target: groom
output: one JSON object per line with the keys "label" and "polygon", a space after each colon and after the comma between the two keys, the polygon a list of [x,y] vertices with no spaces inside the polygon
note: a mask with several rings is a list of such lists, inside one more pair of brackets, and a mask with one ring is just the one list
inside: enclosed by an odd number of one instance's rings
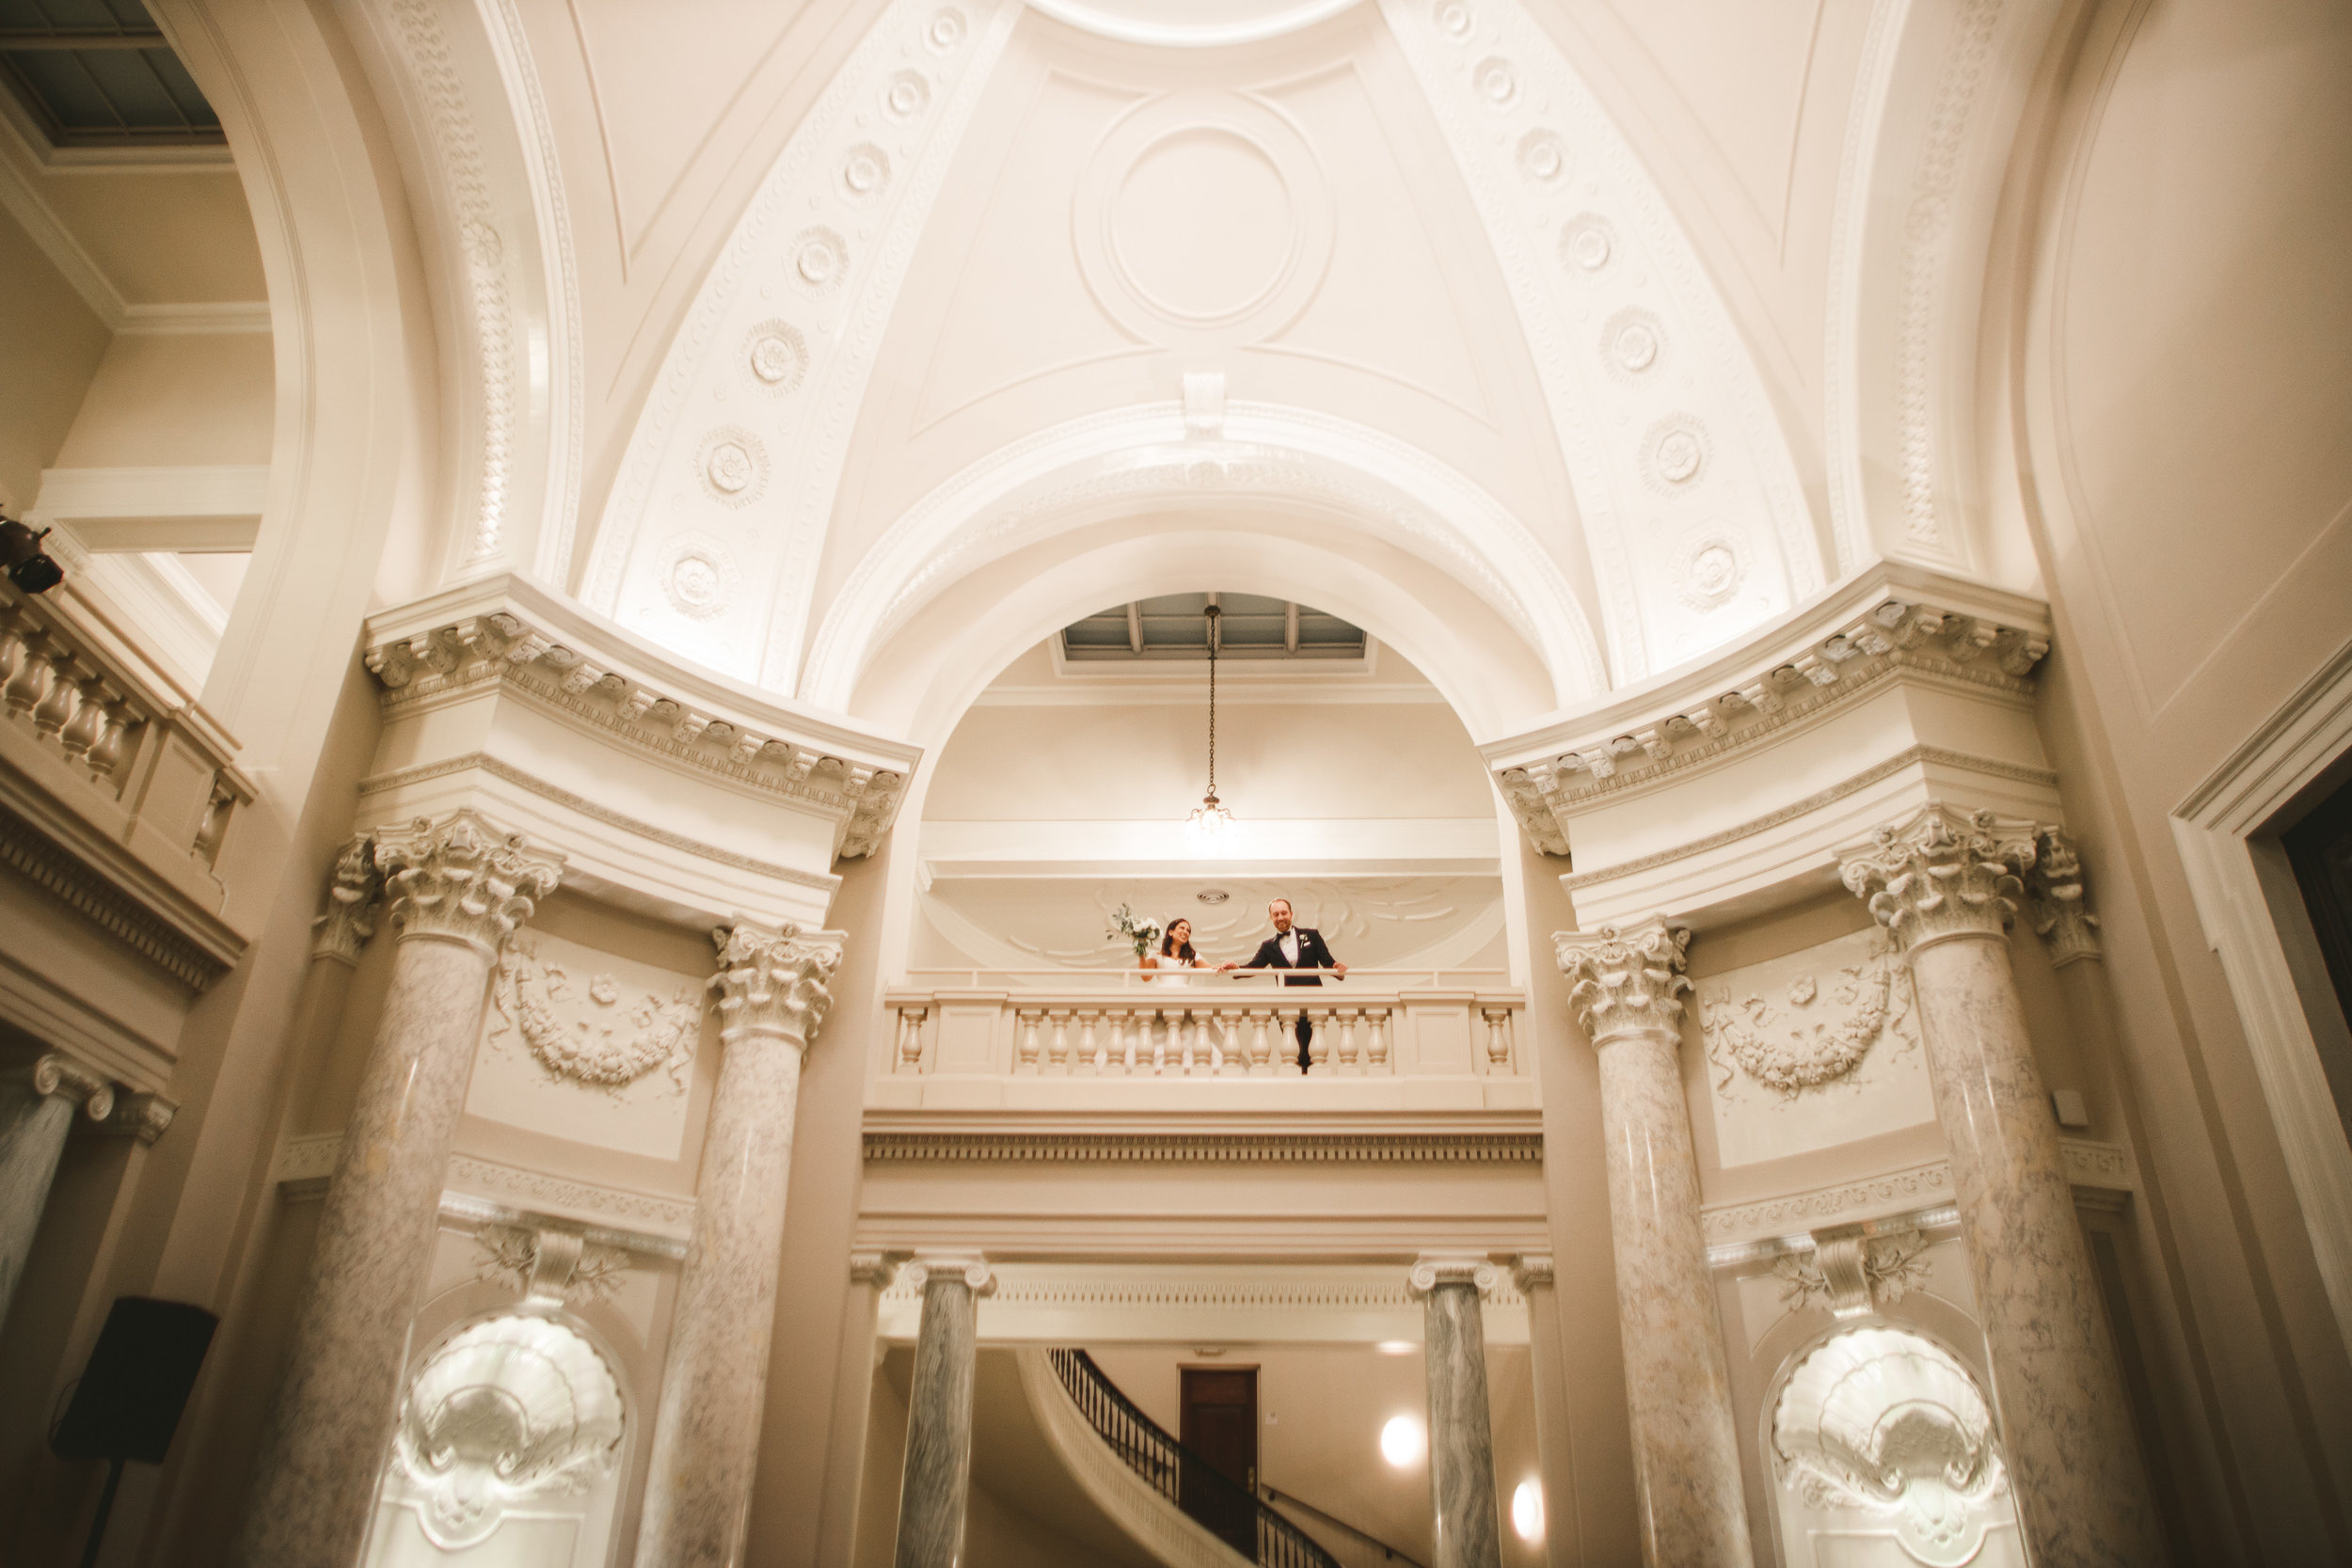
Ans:
{"label": "groom", "polygon": [[[1277,897],[1267,907],[1277,935],[1264,941],[1250,960],[1236,967],[1257,969],[1318,969],[1330,971],[1335,976],[1343,976],[1347,967],[1334,959],[1317,930],[1295,927],[1290,901]],[[1308,1015],[1302,1010],[1295,1024],[1299,1066],[1304,1073],[1311,1066],[1309,1044],[1312,1033]],[[1319,974],[1285,977],[1280,983],[1287,986],[1320,986],[1324,982]]]}

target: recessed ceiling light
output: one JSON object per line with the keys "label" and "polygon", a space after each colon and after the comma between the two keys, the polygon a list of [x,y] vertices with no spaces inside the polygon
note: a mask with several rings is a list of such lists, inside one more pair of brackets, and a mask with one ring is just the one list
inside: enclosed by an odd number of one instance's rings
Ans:
{"label": "recessed ceiling light", "polygon": [[1419,1348],[1413,1341],[1399,1339],[1392,1339],[1377,1342],[1374,1347],[1377,1353],[1387,1355],[1406,1355],[1413,1353]]}
{"label": "recessed ceiling light", "polygon": [[1424,1436],[1421,1424],[1410,1416],[1398,1416],[1390,1419],[1380,1431],[1379,1445],[1383,1456],[1393,1467],[1408,1467],[1422,1457],[1424,1448]]}
{"label": "recessed ceiling light", "polygon": [[1226,890],[1213,888],[1202,890],[1197,894],[1197,900],[1205,905],[1221,905],[1229,901],[1231,895]]}

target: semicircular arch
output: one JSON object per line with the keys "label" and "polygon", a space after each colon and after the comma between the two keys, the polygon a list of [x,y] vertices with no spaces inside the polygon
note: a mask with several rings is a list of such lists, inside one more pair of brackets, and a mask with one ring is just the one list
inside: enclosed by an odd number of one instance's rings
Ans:
{"label": "semicircular arch", "polygon": [[1274,405],[1233,404],[1221,440],[1185,440],[1180,405],[1156,404],[1070,422],[1000,450],[969,466],[909,510],[859,562],[830,607],[811,646],[799,694],[812,704],[848,711],[874,653],[925,612],[946,586],[1006,557],[1120,517],[1131,527],[1163,508],[1230,511],[1252,518],[1252,531],[1278,517],[1326,532],[1337,526],[1343,546],[1393,551],[1451,579],[1530,649],[1550,689],[1540,712],[1601,694],[1608,685],[1597,640],[1566,578],[1520,521],[1465,477],[1406,443],[1344,420]]}

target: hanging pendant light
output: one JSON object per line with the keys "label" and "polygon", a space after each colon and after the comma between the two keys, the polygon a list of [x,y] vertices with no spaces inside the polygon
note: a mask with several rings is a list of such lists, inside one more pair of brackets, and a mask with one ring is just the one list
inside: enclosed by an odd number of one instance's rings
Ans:
{"label": "hanging pendant light", "polygon": [[1200,803],[1190,812],[1186,821],[1187,834],[1203,847],[1219,842],[1233,824],[1232,814],[1219,802],[1215,787],[1216,731],[1216,671],[1220,641],[1219,629],[1220,608],[1213,600],[1206,609],[1206,637],[1209,664],[1209,740],[1208,788]]}

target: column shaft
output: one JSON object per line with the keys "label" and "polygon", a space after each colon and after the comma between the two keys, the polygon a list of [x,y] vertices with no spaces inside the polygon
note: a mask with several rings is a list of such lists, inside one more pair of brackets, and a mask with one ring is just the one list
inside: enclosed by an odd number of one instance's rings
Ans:
{"label": "column shaft", "polygon": [[2034,1561],[2045,1568],[2118,1568],[2164,1560],[2117,1365],[2047,1100],[2036,1067],[2006,942],[2006,928],[2036,855],[2034,825],[1930,804],[1847,853],[1843,879],[1907,947],[1939,1121],[1947,1140],[2008,1461]]}
{"label": "column shaft", "polygon": [[29,1072],[0,1086],[0,1323],[4,1323],[25,1264],[63,1150],[77,1101],[85,1105],[94,1119],[103,1119],[113,1108],[112,1085],[55,1053],[41,1057]]}
{"label": "column shaft", "polygon": [[408,1326],[430,1259],[448,1150],[460,1115],[488,995],[492,953],[457,940],[403,941],[371,1056],[325,1202],[309,1290],[297,1318],[286,1377],[263,1450],[246,1535],[248,1561],[294,1568],[342,1568],[357,1560],[396,1408]]}
{"label": "column shaft", "polygon": [[909,1423],[895,1559],[896,1568],[955,1568],[961,1554],[968,1493],[975,1374],[977,1307],[973,1284],[965,1273],[950,1268],[927,1268],[919,1331],[910,1395]]}
{"label": "column shaft", "polygon": [[1654,1568],[1748,1568],[1753,1559],[1720,1319],[1707,1260],[1689,1111],[1678,1067],[1683,952],[1689,935],[1655,916],[1636,927],[1556,937],[1561,967],[1577,981],[1571,995],[1598,1055],[1614,1267],[1645,1560]]}
{"label": "column shaft", "polygon": [[1952,938],[1913,952],[1912,968],[1940,1121],[1949,1146],[1953,1176],[2012,1475],[2038,1560],[2053,1565],[2138,1564],[2162,1561],[2126,1402],[2048,1102],[2033,1061],[2008,952],[1997,940]]}
{"label": "column shaft", "polygon": [[1675,1040],[1651,1035],[1613,1037],[1599,1053],[1613,1255],[1645,1561],[1654,1565],[1750,1563],[1751,1553],[1726,1364],[1701,1221],[1695,1160]]}
{"label": "column shaft", "polygon": [[430,1260],[445,1169],[488,1004],[490,973],[501,946],[556,881],[555,858],[532,851],[468,809],[438,824],[424,819],[377,835],[373,848],[401,933],[389,988],[324,1208],[310,1280],[297,1314],[288,1366],[263,1440],[237,1560],[251,1568],[349,1568],[361,1549],[398,1402],[408,1331]]}
{"label": "column shaft", "polygon": [[739,1560],[755,1465],[770,1350],[802,1055],[796,1043],[764,1038],[727,1042],[712,1108],[698,1186],[693,1231],[673,1326],[641,1524],[639,1563],[644,1568],[729,1564]]}
{"label": "column shaft", "polygon": [[717,934],[720,968],[709,988],[719,993],[723,1058],[699,1173],[694,1227],[671,1335],[638,1540],[638,1568],[725,1568],[741,1560],[762,1419],[801,1069],[831,999],[826,985],[839,964],[840,934],[742,924]]}
{"label": "column shaft", "polygon": [[1425,1352],[1430,1414],[1429,1440],[1433,1500],[1436,1518],[1434,1568],[1500,1568],[1500,1545],[1480,1289],[1472,1279],[1442,1279],[1429,1288],[1424,1298]]}

